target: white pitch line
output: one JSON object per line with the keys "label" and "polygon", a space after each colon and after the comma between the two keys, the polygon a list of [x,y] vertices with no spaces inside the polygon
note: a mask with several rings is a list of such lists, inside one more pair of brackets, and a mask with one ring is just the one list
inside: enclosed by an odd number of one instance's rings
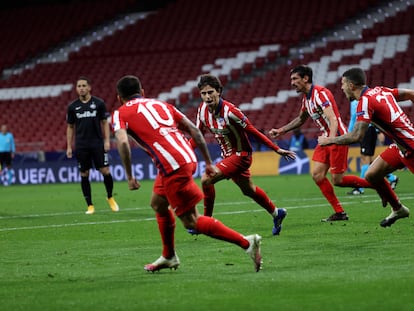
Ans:
{"label": "white pitch line", "polygon": [[112,224],[117,223],[141,222],[144,221],[155,220],[155,218],[143,218],[145,219],[141,219],[119,220],[115,220],[103,222],[89,222],[81,223],[61,224],[57,224],[40,226],[22,227],[8,228],[0,229],[0,232],[9,231],[27,230],[38,229],[60,228],[79,226],[90,225]]}
{"label": "white pitch line", "polygon": [[[46,229],[53,228],[60,228],[80,226],[91,225],[103,225],[107,224],[128,223],[135,222],[154,221],[156,217],[151,217],[149,218],[120,220],[116,220],[96,222],[73,223],[61,224],[57,224],[38,226],[15,227],[9,228],[4,228],[0,229],[0,232],[24,230]],[[48,216],[61,216],[79,214],[78,212],[74,212],[70,213],[61,213],[32,215],[20,216],[0,217],[0,219],[13,218],[41,217]],[[216,215],[232,215],[237,214],[252,213],[263,212],[262,208],[258,209],[252,210],[243,210],[223,212],[215,212]],[[329,206],[329,204],[324,202],[324,203],[301,205],[287,206],[283,206],[284,208],[291,209],[311,208],[314,207]],[[249,204],[251,201],[242,201],[240,202],[230,202],[232,203],[225,202],[221,203],[217,203],[216,206],[225,205],[236,205]],[[374,199],[372,200],[364,200],[361,202],[365,204],[370,203],[379,203],[379,199]],[[406,200],[413,200],[414,196],[400,196],[401,199]],[[135,208],[125,209],[126,211],[137,210],[141,210],[145,208],[139,207],[141,208]],[[343,205],[355,204],[355,202],[342,202],[342,206]],[[363,198],[374,197],[378,198],[376,195],[368,196],[368,195]],[[320,198],[316,198],[316,200],[320,200]],[[146,209],[150,207],[145,207]]]}
{"label": "white pitch line", "polygon": [[[37,218],[46,217],[65,216],[69,216],[83,214],[83,212],[64,212],[60,213],[54,213],[36,214],[22,215],[0,216],[0,220],[14,219],[25,218]],[[251,201],[228,202],[218,202],[214,205],[216,206],[226,206],[237,205],[256,204],[253,200]],[[121,209],[121,211],[130,211],[147,210],[151,210],[151,208],[149,205],[145,207],[141,207]],[[111,211],[107,210],[108,211],[103,211],[99,213],[112,213]],[[303,200],[308,202],[315,199],[310,199],[308,200]],[[198,205],[197,207],[202,207],[202,205]],[[318,198],[315,200],[320,200],[322,199]],[[297,201],[299,200],[294,200]]]}

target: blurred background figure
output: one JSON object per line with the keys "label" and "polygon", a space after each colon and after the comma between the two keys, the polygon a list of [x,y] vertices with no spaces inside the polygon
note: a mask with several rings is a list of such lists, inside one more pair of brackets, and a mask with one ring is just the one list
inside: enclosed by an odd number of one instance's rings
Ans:
{"label": "blurred background figure", "polygon": [[293,130],[293,133],[290,139],[289,144],[289,150],[296,152],[301,151],[302,151],[309,148],[309,145],[307,140],[305,136],[302,132],[300,128],[298,128]]}
{"label": "blurred background figure", "polygon": [[78,98],[71,103],[67,108],[67,128],[66,132],[67,138],[67,149],[66,154],[68,158],[72,158],[74,154],[72,148],[72,141],[75,140],[76,156],[79,168],[81,179],[81,189],[87,205],[87,209],[86,214],[90,215],[95,213],[95,208],[92,201],[92,193],[90,179],[89,181],[90,169],[93,167],[101,173],[103,177],[103,181],[107,195],[107,201],[112,211],[119,212],[119,207],[113,196],[113,178],[109,168],[110,133],[108,121],[107,122],[108,114],[105,102],[100,98],[92,95],[91,92],[92,87],[89,79],[83,75],[77,79],[75,86]]}
{"label": "blurred background figure", "polygon": [[15,150],[15,144],[14,137],[12,133],[8,131],[6,123],[1,126],[0,141],[0,174],[2,183],[7,186],[13,183],[15,178],[13,169],[12,168],[12,159],[14,158]]}

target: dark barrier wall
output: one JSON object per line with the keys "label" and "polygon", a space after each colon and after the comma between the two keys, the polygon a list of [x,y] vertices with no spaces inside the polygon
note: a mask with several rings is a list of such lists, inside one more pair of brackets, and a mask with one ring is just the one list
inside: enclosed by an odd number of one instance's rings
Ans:
{"label": "dark barrier wall", "polygon": [[[15,184],[37,184],[60,183],[67,183],[80,182],[80,177],[76,161],[67,159],[64,153],[48,153],[43,156],[32,154],[19,155],[15,158],[13,166],[15,174]],[[311,158],[314,150],[310,149],[303,152],[299,152],[296,161],[287,161],[272,151],[255,152],[253,156],[253,164],[251,168],[251,172],[253,176],[277,175],[288,174],[308,174],[312,168]],[[149,156],[140,149],[133,149],[133,170],[137,179],[154,179],[156,175],[157,171]],[[115,181],[121,181],[125,180],[125,173],[118,153],[115,149],[110,152],[110,166],[111,172]],[[359,147],[351,147],[348,158],[349,172],[359,172],[360,168]],[[220,151],[216,145],[210,145],[209,149],[214,161],[220,161]],[[102,181],[102,177],[98,170],[91,170],[90,175],[91,181]],[[201,160],[193,177],[200,177],[205,168],[205,162]],[[378,147],[376,151],[377,154],[382,151],[385,147]],[[197,149],[196,151],[198,158],[202,159]]]}
{"label": "dark barrier wall", "polygon": [[[65,153],[54,152],[41,155],[36,153],[20,154],[15,157],[13,166],[15,177],[15,184],[37,184],[60,183],[66,183],[81,182],[76,160],[71,159],[67,159]],[[145,152],[138,148],[132,150],[133,156],[133,171],[137,179],[154,179],[158,171],[150,158]],[[110,165],[110,170],[115,181],[121,181],[126,180],[124,170],[118,152],[114,150],[109,151]],[[103,179],[99,171],[92,169],[90,172],[90,181],[102,181]],[[211,155],[214,160],[220,160],[220,152],[215,145],[209,147]],[[205,169],[205,161],[200,161],[194,176],[199,178]],[[198,158],[202,159],[197,150],[196,151]]]}

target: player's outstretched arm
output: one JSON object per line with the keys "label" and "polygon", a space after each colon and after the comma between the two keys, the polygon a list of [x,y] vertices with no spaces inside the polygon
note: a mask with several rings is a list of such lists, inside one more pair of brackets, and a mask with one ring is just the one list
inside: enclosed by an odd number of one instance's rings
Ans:
{"label": "player's outstretched arm", "polygon": [[279,128],[272,128],[269,132],[269,136],[272,138],[276,138],[290,131],[300,127],[305,123],[309,116],[309,114],[305,111],[301,111],[299,115],[291,121],[283,126]]}
{"label": "player's outstretched arm", "polygon": [[283,149],[281,148],[280,148],[276,151],[279,155],[283,156],[286,160],[290,160],[290,159],[294,160],[296,157],[296,153],[292,151]]}
{"label": "player's outstretched arm", "polygon": [[397,99],[399,101],[411,100],[414,104],[414,90],[412,89],[398,89],[398,93],[399,95]]}
{"label": "player's outstretched arm", "polygon": [[357,121],[352,131],[346,134],[339,136],[333,137],[319,136],[318,139],[318,143],[322,146],[335,144],[340,145],[347,145],[359,142],[362,140],[366,132],[369,125],[369,123],[360,121]]}

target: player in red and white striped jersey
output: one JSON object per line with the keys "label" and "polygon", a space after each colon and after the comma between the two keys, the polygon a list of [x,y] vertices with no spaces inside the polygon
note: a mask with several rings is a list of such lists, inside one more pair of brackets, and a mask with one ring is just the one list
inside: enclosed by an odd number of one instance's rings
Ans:
{"label": "player in red and white striped jersey", "polygon": [[344,72],[341,79],[342,89],[349,100],[358,99],[357,112],[357,120],[352,131],[347,134],[333,138],[329,137],[318,137],[319,144],[326,145],[334,144],[341,145],[347,145],[360,141],[363,137],[370,123],[372,123],[381,131],[396,143],[391,145],[375,159],[366,172],[365,177],[376,189],[383,201],[384,208],[389,202],[392,209],[391,214],[381,221],[381,226],[385,227],[390,226],[397,220],[409,216],[409,210],[405,206],[401,204],[398,198],[384,177],[388,174],[398,169],[406,167],[414,174],[414,125],[398,104],[397,101],[411,100],[414,103],[414,90],[404,89],[394,89],[378,86],[370,89],[366,84],[366,75],[362,69],[355,67]]}
{"label": "player in red and white striped jersey", "polygon": [[202,199],[203,195],[192,176],[197,166],[196,156],[190,143],[184,136],[183,131],[190,135],[200,150],[206,162],[206,174],[212,176],[216,175],[216,169],[212,161],[202,134],[193,123],[173,106],[159,100],[145,98],[139,79],[134,76],[125,76],[119,80],[117,86],[118,98],[122,105],[113,115],[113,126],[117,140],[119,153],[126,172],[129,189],[134,191],[141,186],[132,173],[131,158],[131,152],[128,138],[129,134],[152,158],[158,169],[158,173],[154,183],[151,205],[156,213],[156,217],[163,244],[162,256],[152,263],[145,266],[145,270],[153,272],[166,268],[177,268],[180,263],[175,251],[175,243],[174,239],[175,225],[173,210],[187,229],[192,229],[209,236],[235,244],[246,250],[253,261],[256,272],[260,270],[262,261],[260,253],[260,245],[261,237],[256,234],[245,236],[227,227],[218,220],[197,214],[196,204]]}
{"label": "player in red and white striped jersey", "polygon": [[[343,123],[334,98],[331,92],[327,88],[313,84],[313,74],[312,70],[309,66],[299,65],[291,70],[290,78],[292,87],[296,89],[297,93],[302,93],[302,104],[300,112],[298,116],[287,124],[281,127],[270,130],[269,134],[275,138],[282,134],[300,127],[304,124],[309,117],[314,121],[324,136],[333,137],[347,133],[346,125]],[[358,188],[372,188],[370,184],[364,179],[356,176],[344,176],[347,169],[348,146],[337,146],[335,145],[323,148],[318,144],[314,151],[312,159],[313,163],[312,178],[336,213],[321,221],[335,221],[348,220],[348,216],[345,212],[334,191],[334,188],[326,176],[330,170],[332,183],[336,186]]]}
{"label": "player in red and white striped jersey", "polygon": [[273,235],[279,235],[281,228],[281,224],[287,213],[285,209],[277,208],[264,191],[259,187],[253,184],[249,168],[252,162],[252,147],[248,137],[249,134],[270,148],[280,155],[290,159],[295,159],[295,154],[293,151],[285,150],[276,145],[266,136],[254,127],[244,113],[229,101],[225,100],[221,97],[222,93],[223,87],[219,79],[215,76],[207,74],[201,76],[198,85],[201,97],[203,101],[198,108],[196,125],[202,132],[209,131],[213,133],[221,149],[222,160],[216,164],[218,171],[216,175],[212,176],[205,174],[202,177],[202,184],[204,195],[204,215],[208,216],[212,216],[214,206],[215,194],[214,184],[219,181],[225,179],[232,179],[238,186],[241,190],[243,194],[251,198],[266,210],[273,218],[274,225],[272,229]]}

